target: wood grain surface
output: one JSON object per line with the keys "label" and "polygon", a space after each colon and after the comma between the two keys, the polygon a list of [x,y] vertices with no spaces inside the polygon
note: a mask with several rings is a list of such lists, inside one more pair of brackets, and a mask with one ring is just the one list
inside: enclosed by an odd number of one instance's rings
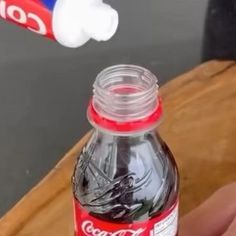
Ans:
{"label": "wood grain surface", "polygon": [[[236,62],[225,62],[213,61],[204,64],[185,74],[173,80],[161,88],[161,94],[163,98],[165,111],[164,117],[164,121],[159,128],[160,133],[169,145],[175,156],[179,166],[181,178],[181,214],[184,214],[196,206],[206,198],[219,187],[236,179]],[[0,219],[0,236],[73,236],[73,221],[72,200],[70,185],[71,175],[75,161],[78,154],[88,138],[88,134],[83,138],[63,157],[61,161],[42,182],[33,189],[11,210],[6,215]]]}

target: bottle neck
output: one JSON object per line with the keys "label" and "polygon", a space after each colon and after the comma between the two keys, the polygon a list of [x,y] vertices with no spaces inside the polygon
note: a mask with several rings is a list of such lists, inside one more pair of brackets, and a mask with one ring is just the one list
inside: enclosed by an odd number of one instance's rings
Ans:
{"label": "bottle neck", "polygon": [[88,109],[88,118],[92,125],[98,128],[111,132],[115,132],[120,134],[127,135],[130,133],[137,133],[152,129],[156,126],[160,119],[162,112],[162,108],[161,101],[158,94],[157,78],[149,71],[141,67],[130,65],[121,65],[112,67],[106,69],[98,75],[94,84],[94,94]]}
{"label": "bottle neck", "polygon": [[134,138],[141,138],[145,136],[145,135],[152,134],[156,135],[158,132],[156,130],[156,126],[145,130],[133,132],[118,132],[105,129],[103,129],[100,127],[94,127],[94,133],[99,136],[103,136],[109,138],[113,138],[111,137],[118,138],[127,138],[125,139]]}

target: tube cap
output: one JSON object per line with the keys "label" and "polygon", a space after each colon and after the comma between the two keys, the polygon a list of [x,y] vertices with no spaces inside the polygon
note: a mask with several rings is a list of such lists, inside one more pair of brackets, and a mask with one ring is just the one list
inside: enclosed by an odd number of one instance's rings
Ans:
{"label": "tube cap", "polygon": [[56,40],[63,45],[72,48],[79,47],[86,43],[90,39],[92,38],[98,41],[107,41],[114,35],[117,30],[119,22],[119,17],[117,11],[113,9],[110,5],[106,4],[99,0],[87,1],[89,0],[58,0],[55,5],[53,12],[53,30]]}

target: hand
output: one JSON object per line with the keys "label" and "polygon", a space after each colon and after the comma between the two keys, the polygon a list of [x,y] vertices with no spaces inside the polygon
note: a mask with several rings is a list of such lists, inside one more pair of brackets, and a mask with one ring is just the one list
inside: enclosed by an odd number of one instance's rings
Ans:
{"label": "hand", "polygon": [[179,236],[236,236],[236,182],[233,183],[222,188],[216,192],[205,202],[196,209],[185,216],[181,219],[180,226],[180,231]]}

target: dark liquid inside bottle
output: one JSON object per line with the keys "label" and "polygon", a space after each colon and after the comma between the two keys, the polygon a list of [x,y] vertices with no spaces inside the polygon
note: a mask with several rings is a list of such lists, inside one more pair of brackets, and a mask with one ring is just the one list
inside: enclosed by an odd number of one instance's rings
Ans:
{"label": "dark liquid inside bottle", "polygon": [[83,208],[93,216],[100,219],[117,223],[133,223],[139,221],[144,221],[161,214],[172,207],[178,199],[178,171],[172,154],[167,146],[154,131],[130,136],[119,136],[101,132],[97,130],[92,137],[78,158],[73,177],[73,189],[75,198]]}

